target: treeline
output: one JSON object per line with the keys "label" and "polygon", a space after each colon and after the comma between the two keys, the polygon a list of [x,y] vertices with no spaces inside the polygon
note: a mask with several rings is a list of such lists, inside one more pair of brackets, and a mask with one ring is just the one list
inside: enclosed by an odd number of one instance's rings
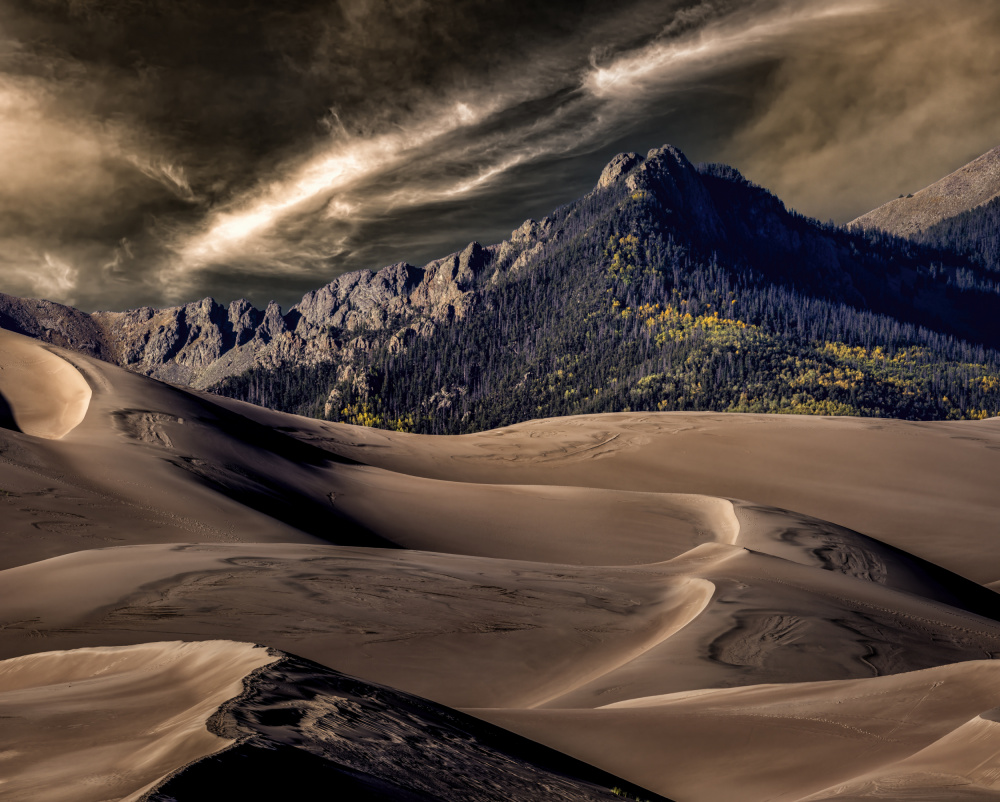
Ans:
{"label": "treeline", "polygon": [[[961,292],[950,282],[963,262],[958,255],[880,235],[861,235],[827,227],[788,213],[773,196],[745,182],[723,179],[716,170],[707,179],[728,236],[722,241],[699,238],[695,220],[677,226],[655,191],[630,192],[618,186],[555,212],[552,236],[534,261],[516,272],[505,271],[477,289],[477,301],[465,319],[436,327],[431,335],[413,338],[403,350],[389,346],[393,330],[338,333],[344,344],[338,358],[326,364],[253,370],[216,388],[221,393],[282,410],[369,425],[428,433],[459,433],[493,428],[537,417],[630,410],[707,410],[879,416],[924,420],[1000,415],[1000,352],[955,333],[988,310],[990,294],[977,289]],[[940,301],[940,308],[913,305],[915,294]]]}
{"label": "treeline", "polygon": [[916,241],[939,248],[953,251],[969,256],[978,264],[995,274],[994,281],[1000,281],[1000,198],[996,198],[988,203],[937,224],[913,237]]}

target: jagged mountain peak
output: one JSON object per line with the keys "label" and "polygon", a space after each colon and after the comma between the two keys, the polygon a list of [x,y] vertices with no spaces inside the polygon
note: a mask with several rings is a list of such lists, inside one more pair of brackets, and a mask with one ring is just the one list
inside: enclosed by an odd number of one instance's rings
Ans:
{"label": "jagged mountain peak", "polygon": [[[996,293],[966,259],[881,235],[838,230],[789,211],[778,197],[724,165],[693,165],[679,149],[666,145],[646,153],[622,152],[609,161],[592,192],[539,220],[526,220],[498,245],[475,243],[419,267],[402,261],[380,269],[346,273],[306,295],[285,314],[275,302],[260,310],[243,298],[224,306],[209,298],[176,307],[87,314],[46,302],[0,297],[0,325],[51,342],[74,347],[154,378],[228,393],[272,371],[294,372],[300,378],[264,383],[288,389],[282,401],[253,385],[241,398],[310,414],[361,409],[383,391],[383,374],[402,372],[389,389],[413,385],[418,397],[398,401],[416,415],[444,416],[494,392],[516,399],[554,370],[539,399],[518,401],[516,413],[494,404],[484,420],[494,426],[522,419],[524,414],[604,410],[594,399],[617,398],[616,407],[630,407],[656,389],[656,409],[692,395],[656,378],[673,369],[671,348],[682,348],[700,330],[672,320],[700,320],[701,311],[779,339],[725,344],[731,353],[718,375],[740,372],[745,348],[805,349],[812,360],[816,340],[850,347],[918,342],[978,364],[986,358],[974,348],[1000,344],[988,325]],[[871,401],[849,393],[825,410],[884,409],[906,416],[936,414],[902,396],[884,403],[873,389]],[[560,368],[561,361],[580,359],[593,348],[593,381],[582,398],[566,387],[555,401],[544,395],[577,371]],[[963,386],[959,410],[984,411],[990,386],[978,374]],[[778,399],[787,406],[802,407],[800,386],[821,380],[787,373],[801,358],[792,357],[776,370],[793,382]],[[636,375],[607,376],[603,353],[616,347],[636,351],[617,355]],[[726,397],[726,407],[743,408],[756,389],[748,384]],[[640,332],[627,314],[653,309]],[[953,412],[949,398],[939,392],[932,408]],[[494,371],[511,368],[510,377],[484,378],[482,364]],[[298,400],[307,386],[315,393],[307,410]],[[704,381],[694,383],[694,394],[706,393]],[[969,341],[968,347],[946,339],[957,336]],[[648,382],[633,393],[628,387],[639,380]]]}

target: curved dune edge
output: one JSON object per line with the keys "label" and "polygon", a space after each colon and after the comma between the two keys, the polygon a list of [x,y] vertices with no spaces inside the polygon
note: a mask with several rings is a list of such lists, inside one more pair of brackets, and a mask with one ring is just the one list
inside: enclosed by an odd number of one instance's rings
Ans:
{"label": "curved dune edge", "polygon": [[700,616],[711,602],[716,590],[715,585],[707,580],[693,577],[685,577],[665,586],[663,595],[668,607],[660,616],[657,629],[647,638],[621,654],[612,662],[594,666],[584,673],[564,682],[557,690],[524,706],[529,709],[542,707],[555,701],[608,675],[635,660],[647,652],[663,644],[675,634]]}
{"label": "curved dune edge", "polygon": [[459,482],[415,476],[375,468],[350,466],[331,477],[336,508],[389,541],[404,548],[485,557],[598,566],[651,564],[675,558],[704,543],[735,544],[741,527],[731,500],[701,494],[616,490],[597,487]]}
{"label": "curved dune edge", "polygon": [[1000,724],[997,720],[997,709],[978,715],[912,756],[806,798],[801,802],[823,802],[827,800],[872,799],[975,799],[996,798],[1000,793],[1000,772],[996,767],[998,746],[1000,742]]}
{"label": "curved dune edge", "polygon": [[[223,637],[262,643],[453,706],[466,705],[531,706],[562,696],[579,685],[590,683],[664,643],[700,616],[715,592],[712,582],[657,567],[614,569],[493,560],[443,554],[303,545],[257,544],[216,545],[136,546],[84,551],[0,572],[0,621],[16,622],[0,634],[0,654],[13,655],[37,649],[36,635],[43,632],[50,649],[83,646],[92,637],[119,644],[155,641],[170,637],[192,640]],[[715,560],[739,551],[719,544],[703,545]]]}
{"label": "curved dune edge", "polygon": [[188,763],[219,751],[232,743],[209,732],[206,723],[224,701],[241,694],[245,676],[276,659],[266,649],[245,643],[210,641],[198,643],[166,642],[124,647],[89,648],[36,654],[0,661],[0,794],[5,800],[41,802],[96,802],[113,798],[132,798]]}
{"label": "curved dune edge", "polygon": [[1000,726],[989,718],[1000,697],[1000,664],[994,661],[973,661],[891,676],[852,680],[749,686],[672,694],[594,709],[535,710],[465,709],[469,713],[672,798],[710,802],[783,800],[804,802],[831,799],[963,799],[956,784],[984,799],[984,790],[993,794],[1000,785],[994,759],[1000,744]]}
{"label": "curved dune edge", "polygon": [[70,363],[26,337],[0,329],[0,396],[5,401],[16,428],[25,434],[48,439],[60,439],[77,427],[85,418],[92,396],[92,390],[83,375]]}

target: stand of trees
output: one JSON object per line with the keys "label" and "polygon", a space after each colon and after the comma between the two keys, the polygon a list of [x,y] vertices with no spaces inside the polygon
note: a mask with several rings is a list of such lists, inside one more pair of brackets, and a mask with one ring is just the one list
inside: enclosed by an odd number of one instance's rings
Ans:
{"label": "stand of trees", "polygon": [[[878,416],[922,420],[1000,416],[1000,333],[995,323],[1000,304],[987,244],[971,259],[973,234],[962,240],[955,227],[919,243],[880,234],[859,234],[823,225],[786,211],[780,201],[727,168],[700,168],[726,235],[711,237],[680,210],[667,208],[656,189],[634,191],[619,183],[554,213],[552,235],[529,265],[482,278],[467,316],[409,340],[403,350],[389,345],[396,326],[374,331],[337,332],[343,342],[364,340],[364,348],[347,348],[332,362],[253,370],[216,387],[217,392],[277,409],[360,424],[427,433],[464,433],[541,417],[629,410],[699,410]],[[416,318],[402,316],[397,327],[412,325]]]}

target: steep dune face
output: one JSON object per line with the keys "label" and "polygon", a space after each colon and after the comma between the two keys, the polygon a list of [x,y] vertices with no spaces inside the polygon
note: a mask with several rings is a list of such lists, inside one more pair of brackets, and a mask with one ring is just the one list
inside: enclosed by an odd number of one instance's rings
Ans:
{"label": "steep dune face", "polygon": [[[999,498],[1000,430],[995,421],[938,424],[697,414],[627,414],[544,420],[462,437],[421,437],[306,420],[161,384],[78,354],[43,352],[70,365],[92,391],[84,418],[61,440],[0,429],[0,658],[0,701],[50,738],[31,736],[5,748],[14,789],[26,799],[105,798],[150,791],[152,799],[203,799],[202,789],[237,774],[251,790],[265,768],[324,778],[356,799],[461,799],[463,784],[440,791],[405,779],[473,764],[443,705],[466,710],[612,774],[589,774],[522,762],[508,781],[493,771],[513,754],[506,740],[465,775],[464,791],[492,777],[477,798],[516,798],[535,782],[566,798],[602,799],[616,776],[668,797],[690,800],[876,798],[894,788],[920,799],[960,783],[970,793],[995,793],[997,781],[984,760],[1000,747],[993,711],[999,706],[1000,597],[984,585],[1000,578]],[[266,653],[218,640],[260,643],[314,661],[277,663],[253,700],[238,690]],[[328,669],[399,690],[348,687]],[[154,792],[151,785],[191,759],[197,762]],[[55,754],[70,768],[45,785]],[[64,795],[94,777],[94,797]],[[105,715],[112,694],[121,698],[117,719]],[[402,757],[379,764],[379,743]],[[176,639],[201,642],[167,647],[141,644]],[[0,734],[15,732],[16,719],[0,719]],[[244,745],[216,753],[237,732]]]}
{"label": "steep dune face", "polygon": [[241,692],[244,676],[275,659],[266,650],[246,644],[216,642],[185,644],[174,642],[122,648],[92,648],[30,655],[0,662],[0,794],[4,799],[37,802],[83,802],[123,798],[141,792],[173,771],[232,742],[208,732],[206,721],[222,703]]}
{"label": "steep dune face", "polygon": [[220,782],[234,798],[308,798],[321,788],[324,795],[360,802],[535,802],[541,795],[555,802],[610,802],[623,793],[652,802],[666,802],[661,797],[618,778],[461,713],[397,691],[351,678],[301,659],[285,656],[251,676],[243,695],[223,705],[213,723],[215,729],[239,740],[239,746],[186,768],[148,794],[148,802],[192,802],[217,799]]}
{"label": "steep dune face", "polygon": [[62,438],[78,426],[86,415],[92,395],[91,388],[83,376],[69,362],[31,339],[0,330],[0,426],[15,429],[29,435],[50,439]]}

